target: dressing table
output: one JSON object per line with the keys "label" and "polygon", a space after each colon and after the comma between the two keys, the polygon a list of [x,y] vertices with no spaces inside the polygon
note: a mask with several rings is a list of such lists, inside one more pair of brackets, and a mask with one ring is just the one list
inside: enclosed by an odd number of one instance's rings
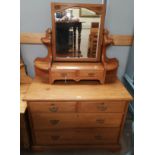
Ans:
{"label": "dressing table", "polygon": [[[83,4],[51,3],[52,29],[48,29],[46,32],[46,37],[42,38],[42,41],[48,49],[48,55],[44,58],[37,58],[34,62],[36,76],[27,93],[24,98],[27,103],[30,128],[31,128],[32,148],[34,150],[44,150],[64,148],[101,148],[113,150],[120,150],[120,137],[123,129],[129,102],[132,98],[122,84],[117,78],[118,60],[115,58],[107,58],[106,53],[106,48],[114,42],[109,36],[109,32],[104,29],[105,8],[105,4]],[[68,40],[64,50],[61,48],[57,48],[59,41],[59,46],[61,46],[60,41],[61,34],[57,28],[56,20],[62,23],[58,26],[68,23],[75,22],[79,22],[82,24],[80,33],[75,38],[75,30],[68,26]],[[84,8],[87,14],[96,14],[97,18],[93,16],[88,18],[79,16],[80,8]],[[56,13],[62,14],[60,19],[56,18]],[[81,57],[73,53],[79,52],[79,48],[81,52]],[[94,21],[98,24],[93,30]]]}

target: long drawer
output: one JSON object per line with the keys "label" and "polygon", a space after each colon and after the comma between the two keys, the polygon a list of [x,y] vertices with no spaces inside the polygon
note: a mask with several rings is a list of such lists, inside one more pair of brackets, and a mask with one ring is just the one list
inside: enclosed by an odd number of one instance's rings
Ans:
{"label": "long drawer", "polygon": [[86,113],[89,112],[87,113],[92,112],[114,112],[123,113],[125,108],[125,102],[121,101],[106,101],[96,102],[92,101],[94,102],[80,102],[79,105],[79,110],[77,111]]}
{"label": "long drawer", "polygon": [[105,144],[111,143],[109,144],[116,143],[117,143],[120,129],[118,128],[99,128],[101,129],[96,128],[94,129],[76,129],[72,130],[68,129],[67,130],[65,129],[61,131],[46,131],[40,132],[42,131],[37,131],[35,132],[35,136],[36,144],[39,145],[44,145],[61,144],[103,144],[107,143]]}
{"label": "long drawer", "polygon": [[69,113],[61,114],[63,113],[58,114],[40,113],[33,113],[32,115],[33,127],[35,130],[40,129],[46,129],[65,128],[74,128],[97,127],[120,127],[122,118],[123,115],[120,113],[105,113],[107,114],[94,113],[76,114],[77,113],[71,114],[73,113]]}
{"label": "long drawer", "polygon": [[44,112],[49,113],[64,112],[75,112],[76,110],[76,102],[32,102],[29,104],[30,108],[30,109],[32,113],[35,112]]}

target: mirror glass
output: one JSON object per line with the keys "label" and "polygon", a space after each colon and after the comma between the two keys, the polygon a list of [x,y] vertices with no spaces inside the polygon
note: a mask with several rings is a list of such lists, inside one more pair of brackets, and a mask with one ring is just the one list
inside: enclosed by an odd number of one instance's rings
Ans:
{"label": "mirror glass", "polygon": [[90,10],[83,8],[70,8],[68,9],[67,9],[62,12],[56,12],[55,15],[55,19],[56,49],[56,57],[69,58],[95,58],[97,57],[98,47],[99,29],[100,25],[100,15],[98,15],[94,12]]}

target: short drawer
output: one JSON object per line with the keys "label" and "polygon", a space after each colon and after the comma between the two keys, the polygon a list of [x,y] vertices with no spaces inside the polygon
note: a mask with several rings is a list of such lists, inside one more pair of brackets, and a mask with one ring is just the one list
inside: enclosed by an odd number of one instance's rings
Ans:
{"label": "short drawer", "polygon": [[94,71],[81,70],[80,72],[79,70],[79,76],[81,77],[85,77],[90,78],[99,77],[103,76],[103,71],[96,71],[92,70]]}
{"label": "short drawer", "polygon": [[72,70],[72,71],[67,70],[69,71],[52,71],[54,77],[56,77],[62,79],[68,79],[70,77],[76,77],[76,71]]}
{"label": "short drawer", "polygon": [[33,126],[35,130],[40,129],[46,129],[65,128],[74,128],[97,127],[120,127],[123,115],[120,113],[113,113],[101,114],[97,113],[77,114],[69,114],[67,113],[63,114],[61,113],[57,114],[39,113],[33,113],[32,116]]}
{"label": "short drawer", "polygon": [[91,112],[112,112],[123,113],[125,108],[125,104],[126,106],[125,102],[121,101],[103,101],[101,102],[80,102],[79,105],[79,110],[77,111],[82,112],[88,113]]}
{"label": "short drawer", "polygon": [[31,112],[45,112],[50,113],[65,112],[75,112],[76,108],[76,102],[30,102],[29,105]]}
{"label": "short drawer", "polygon": [[97,128],[93,129],[75,129],[73,130],[69,129],[61,131],[42,131],[37,131],[35,132],[36,142],[37,145],[44,145],[61,144],[108,144],[117,143],[120,129],[118,128]]}

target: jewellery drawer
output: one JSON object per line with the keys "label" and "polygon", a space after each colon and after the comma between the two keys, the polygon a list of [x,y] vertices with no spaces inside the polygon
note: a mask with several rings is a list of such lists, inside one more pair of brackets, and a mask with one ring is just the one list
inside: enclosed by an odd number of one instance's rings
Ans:
{"label": "jewellery drawer", "polygon": [[29,105],[31,112],[45,112],[50,113],[65,112],[75,112],[76,110],[76,102],[30,102]]}
{"label": "jewellery drawer", "polygon": [[117,143],[120,129],[118,128],[96,128],[94,129],[73,129],[75,130],[67,129],[67,130],[65,129],[61,131],[46,131],[40,132],[42,131],[37,131],[35,132],[35,136],[36,144],[39,145],[44,145],[61,144],[108,144]]}
{"label": "jewellery drawer", "polygon": [[52,71],[53,75],[52,76],[62,79],[66,79],[65,78],[67,79],[71,77],[76,77],[76,71],[72,70],[73,71],[67,70],[63,71]]}
{"label": "jewellery drawer", "polygon": [[81,77],[85,77],[90,78],[99,77],[103,76],[103,71],[96,71],[92,70],[94,71],[81,70],[80,72],[79,70],[79,76]]}
{"label": "jewellery drawer", "polygon": [[58,113],[60,114],[39,113],[33,113],[32,116],[33,126],[35,130],[40,129],[46,129],[65,128],[74,128],[97,127],[120,127],[121,122],[122,118],[122,114],[120,113],[113,113],[101,114],[97,113],[77,114],[70,114],[66,113],[64,114]]}
{"label": "jewellery drawer", "polygon": [[99,102],[80,102],[79,105],[79,110],[77,111],[86,113],[89,112],[87,113],[92,112],[112,112],[123,113],[125,108],[125,104],[126,106],[125,102],[121,101],[103,101]]}

